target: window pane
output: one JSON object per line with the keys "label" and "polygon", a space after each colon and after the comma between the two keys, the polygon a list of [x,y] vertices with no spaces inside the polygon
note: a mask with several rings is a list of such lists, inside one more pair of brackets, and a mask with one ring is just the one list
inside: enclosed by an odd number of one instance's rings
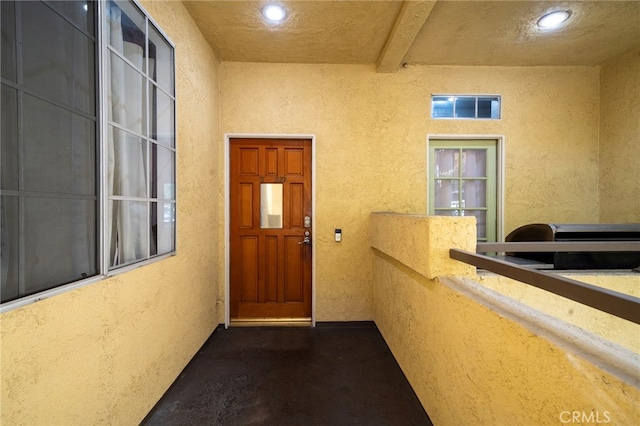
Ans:
{"label": "window pane", "polygon": [[455,208],[459,207],[459,180],[441,180],[439,179],[435,181],[435,208]]}
{"label": "window pane", "polygon": [[175,147],[175,128],[174,105],[174,101],[154,85],[152,85],[153,95],[152,97],[155,102],[155,107],[150,109],[155,112],[152,117],[152,138],[156,139],[161,144],[170,147]]}
{"label": "window pane", "polygon": [[436,216],[449,216],[451,217],[460,216],[460,211],[458,210],[436,210],[435,213]]}
{"label": "window pane", "polygon": [[2,296],[2,302],[15,299],[19,297],[19,224],[18,197],[2,196],[0,203],[1,232],[0,237],[0,253],[1,263],[0,267],[1,279],[0,295]]}
{"label": "window pane", "polygon": [[500,119],[500,97],[478,97],[478,118],[485,118]]}
{"label": "window pane", "polygon": [[96,194],[96,158],[95,125],[93,121],[33,97],[25,94],[24,99],[23,157],[24,171],[24,189],[28,190],[55,193],[91,195]]}
{"label": "window pane", "polygon": [[95,110],[95,97],[94,42],[41,2],[20,2],[22,9],[22,23],[24,84],[28,87],[32,88],[54,100],[93,115]]}
{"label": "window pane", "polygon": [[145,55],[146,47],[145,24],[145,19],[141,12],[131,2],[125,1],[110,1],[107,10],[107,28],[109,45],[133,63],[136,68],[143,72],[146,72]]}
{"label": "window pane", "polygon": [[156,198],[172,200],[175,199],[175,167],[175,155],[173,151],[162,147],[152,143],[151,146],[152,164],[153,176],[154,176],[152,188],[152,198]]}
{"label": "window pane", "polygon": [[111,221],[110,228],[111,241],[110,260],[111,266],[116,266],[140,260],[146,259],[148,255],[147,248],[149,239],[148,235],[149,221],[148,202],[111,200]]}
{"label": "window pane", "polygon": [[108,156],[109,160],[108,179],[109,195],[137,197],[146,197],[147,191],[147,142],[142,139],[122,130],[116,128],[110,127],[109,136],[109,151]]}
{"label": "window pane", "polygon": [[459,149],[437,149],[435,152],[435,177],[459,177]]}
{"label": "window pane", "polygon": [[475,108],[476,98],[474,97],[458,97],[455,101],[455,117],[460,118],[475,118],[476,114]]}
{"label": "window pane", "polygon": [[462,172],[462,177],[486,177],[486,165],[487,161],[486,156],[487,149],[464,149],[462,152],[463,159]]}
{"label": "window pane", "polygon": [[109,119],[134,132],[143,135],[147,134],[146,122],[147,118],[146,89],[146,84],[143,76],[132,67],[114,54],[111,53],[109,63],[111,76],[110,83],[110,103],[109,115]]}
{"label": "window pane", "polygon": [[1,112],[0,116],[1,128],[1,146],[0,150],[1,168],[1,189],[18,190],[19,186],[18,163],[19,159],[18,154],[18,133],[17,128],[18,124],[17,107],[17,94],[16,90],[3,84],[1,86]]}
{"label": "window pane", "polygon": [[170,253],[175,250],[175,203],[170,202],[154,203],[151,203],[151,238],[150,245],[151,255]]}
{"label": "window pane", "polygon": [[94,6],[96,3],[92,1],[70,1],[51,1],[50,4],[57,10],[74,23],[84,30],[91,34],[94,32]]}
{"label": "window pane", "polygon": [[150,57],[149,74],[153,80],[157,82],[160,87],[170,94],[174,96],[174,76],[173,49],[155,28],[150,27],[149,35],[150,51],[149,55]]}
{"label": "window pane", "polygon": [[261,187],[260,202],[261,207],[260,214],[260,228],[272,229],[276,228],[279,229],[283,227],[283,185],[278,183],[263,183],[259,186]]}
{"label": "window pane", "polygon": [[434,96],[432,99],[432,118],[449,118],[453,117],[453,97],[441,97]]}
{"label": "window pane", "polygon": [[15,21],[15,6],[14,2],[4,1],[0,1],[1,25],[0,29],[1,35],[1,74],[3,78],[16,82],[17,81],[16,72],[16,44]]}
{"label": "window pane", "polygon": [[462,207],[487,207],[486,192],[486,180],[462,180]]}
{"label": "window pane", "polygon": [[483,210],[464,210],[463,213],[464,216],[475,216],[477,223],[477,239],[487,239],[487,212]]}
{"label": "window pane", "polygon": [[28,266],[22,272],[25,278],[25,294],[30,294],[97,274],[96,200],[83,200],[44,198],[25,198],[24,250],[25,256],[24,264]]}

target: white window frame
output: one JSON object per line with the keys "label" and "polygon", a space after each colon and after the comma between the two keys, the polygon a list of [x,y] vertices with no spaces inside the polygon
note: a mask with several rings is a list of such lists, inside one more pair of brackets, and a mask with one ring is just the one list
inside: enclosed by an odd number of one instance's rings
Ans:
{"label": "white window frame", "polygon": [[[98,198],[96,219],[98,223],[97,230],[98,274],[84,279],[61,285],[30,295],[25,296],[0,304],[0,313],[2,313],[100,281],[108,277],[126,272],[159,261],[176,254],[177,250],[177,156],[178,134],[176,60],[175,45],[137,0],[129,0],[145,17],[147,34],[149,34],[149,25],[153,25],[158,34],[163,37],[172,49],[173,94],[168,94],[173,101],[174,131],[173,137],[175,142],[173,149],[174,197],[173,204],[175,208],[173,239],[173,250],[166,253],[150,256],[147,250],[148,258],[120,266],[109,267],[109,255],[108,238],[106,234],[107,224],[109,220],[107,209],[109,197],[107,185],[108,139],[109,126],[107,105],[108,101],[106,80],[109,76],[106,69],[108,62],[106,58],[109,53],[106,37],[107,1],[98,0],[96,8],[96,48],[97,54],[96,75],[96,91],[97,105],[96,122],[98,138],[96,150],[98,154],[98,167],[96,173],[96,178],[98,182]],[[150,207],[153,202],[161,203],[161,199],[145,198]],[[152,172],[148,170],[149,177]]]}

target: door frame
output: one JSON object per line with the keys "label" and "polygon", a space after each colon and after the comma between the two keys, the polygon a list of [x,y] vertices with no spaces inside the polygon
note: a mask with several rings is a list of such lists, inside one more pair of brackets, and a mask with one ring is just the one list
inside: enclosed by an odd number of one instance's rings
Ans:
{"label": "door frame", "polygon": [[[429,177],[429,164],[430,141],[433,140],[480,140],[495,141],[497,150],[497,161],[496,166],[497,170],[496,183],[497,186],[496,191],[497,211],[496,209],[497,221],[496,228],[497,242],[504,242],[504,224],[505,202],[505,135],[483,134],[427,134],[426,165],[426,170],[427,188]],[[429,211],[429,196],[427,193],[427,215]]]}
{"label": "door frame", "polygon": [[311,183],[312,187],[311,200],[311,215],[312,219],[311,230],[312,269],[311,286],[311,307],[312,313],[311,322],[311,326],[315,328],[316,322],[316,290],[315,286],[316,278],[316,181],[316,139],[315,134],[283,134],[255,133],[225,133],[224,152],[224,239],[225,245],[224,254],[224,277],[225,291],[224,295],[225,317],[225,328],[229,327],[231,321],[230,316],[230,147],[231,139],[244,138],[263,139],[267,140],[272,139],[306,139],[311,141],[312,156],[311,169],[312,176]]}

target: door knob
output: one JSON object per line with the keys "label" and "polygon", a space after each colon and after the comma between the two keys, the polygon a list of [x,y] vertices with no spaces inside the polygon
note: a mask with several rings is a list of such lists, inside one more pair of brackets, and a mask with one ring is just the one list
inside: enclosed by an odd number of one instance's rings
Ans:
{"label": "door knob", "polygon": [[310,237],[306,236],[305,237],[302,241],[298,242],[299,245],[305,244],[306,245],[310,245],[311,243]]}

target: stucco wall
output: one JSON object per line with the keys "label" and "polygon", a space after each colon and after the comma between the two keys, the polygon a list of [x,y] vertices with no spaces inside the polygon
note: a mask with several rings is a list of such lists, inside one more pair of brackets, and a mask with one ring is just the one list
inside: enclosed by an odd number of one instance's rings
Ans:
{"label": "stucco wall", "polygon": [[[221,67],[221,133],[315,134],[317,139],[316,208],[317,320],[366,320],[372,317],[372,267],[367,232],[369,212],[390,211],[425,214],[427,210],[427,134],[504,135],[506,148],[506,185],[505,232],[530,222],[599,222],[598,170],[598,119],[599,69],[595,67],[539,67],[533,68],[445,67],[411,66],[394,74],[378,74],[371,65],[319,65],[223,63]],[[503,103],[503,119],[496,121],[430,120],[430,97],[432,93],[501,94]],[[342,228],[343,242],[333,242],[333,228]]]}
{"label": "stucco wall", "polygon": [[1,423],[39,425],[137,424],[141,421],[223,318],[222,303],[216,303],[219,297],[220,255],[219,215],[222,173],[216,162],[222,157],[218,142],[218,62],[180,2],[144,1],[143,5],[176,45],[178,141],[177,189],[178,203],[177,256],[5,313],[0,317],[1,357]]}
{"label": "stucco wall", "polygon": [[[534,308],[593,333],[607,340],[620,345],[640,355],[640,325],[634,323],[532,286],[495,274],[484,272],[479,274],[477,279],[479,283],[500,293]],[[624,294],[640,297],[640,274],[628,271],[603,271],[599,275],[588,271],[580,272],[562,273],[566,277]]]}
{"label": "stucco wall", "polygon": [[[576,327],[532,309],[480,285],[469,279],[444,277],[429,279],[419,271],[429,271],[429,266],[418,263],[406,264],[402,260],[407,250],[418,250],[423,243],[437,251],[439,239],[428,233],[416,238],[413,231],[421,232],[418,226],[396,232],[396,239],[374,251],[374,320],[434,424],[442,425],[555,425],[572,422],[577,414],[579,424],[609,423],[623,425],[638,424],[640,420],[637,404],[640,399],[638,355],[601,339]],[[372,228],[372,240],[384,239],[389,226],[395,229],[395,217],[372,217],[377,223]],[[472,229],[453,223],[447,229],[451,229],[459,246],[476,240]],[[439,266],[443,270],[454,270],[459,262],[444,258]]]}
{"label": "stucco wall", "polygon": [[601,85],[600,117],[601,121],[600,136],[600,178],[601,200],[601,222],[640,222],[640,51],[635,51],[614,59],[602,66],[600,79]]}

